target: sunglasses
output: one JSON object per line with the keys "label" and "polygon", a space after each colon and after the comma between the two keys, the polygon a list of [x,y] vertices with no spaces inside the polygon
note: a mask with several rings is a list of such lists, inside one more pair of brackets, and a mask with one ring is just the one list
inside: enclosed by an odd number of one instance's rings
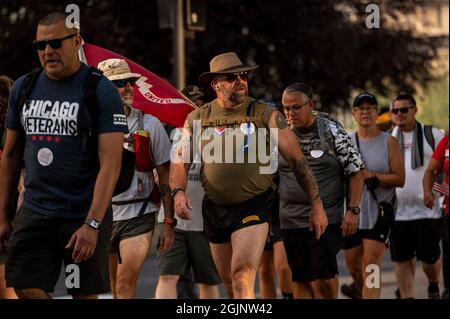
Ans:
{"label": "sunglasses", "polygon": [[394,114],[396,114],[400,113],[405,114],[409,112],[409,109],[412,109],[416,107],[414,106],[410,106],[408,107],[393,109],[390,111]]}
{"label": "sunglasses", "polygon": [[122,88],[126,87],[128,83],[132,86],[134,86],[138,79],[139,78],[134,78],[130,78],[124,79],[110,81],[118,88]]}
{"label": "sunglasses", "polygon": [[248,72],[239,72],[235,73],[229,73],[220,78],[220,80],[224,80],[230,83],[231,83],[237,80],[238,77],[238,75],[241,80],[246,81],[248,80]]}
{"label": "sunglasses", "polygon": [[61,48],[62,44],[63,41],[69,39],[79,34],[77,33],[73,34],[71,34],[65,37],[59,39],[43,40],[34,40],[33,43],[37,50],[41,50],[39,51],[45,50],[47,45],[54,49],[58,49]]}

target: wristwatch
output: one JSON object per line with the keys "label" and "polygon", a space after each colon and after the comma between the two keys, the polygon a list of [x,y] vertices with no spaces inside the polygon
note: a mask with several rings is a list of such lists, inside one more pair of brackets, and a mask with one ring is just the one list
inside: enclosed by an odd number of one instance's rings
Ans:
{"label": "wristwatch", "polygon": [[175,196],[177,192],[182,191],[184,192],[184,188],[182,187],[176,187],[172,190],[171,195],[173,199],[174,197]]}
{"label": "wristwatch", "polygon": [[99,221],[93,218],[86,218],[84,222],[84,224],[85,224],[96,230],[98,230],[101,224]]}
{"label": "wristwatch", "polygon": [[176,227],[177,223],[177,219],[168,217],[165,217],[163,223],[166,224],[173,226],[171,227]]}
{"label": "wristwatch", "polygon": [[349,211],[354,214],[357,215],[359,215],[361,210],[360,209],[359,207],[347,207],[347,211]]}

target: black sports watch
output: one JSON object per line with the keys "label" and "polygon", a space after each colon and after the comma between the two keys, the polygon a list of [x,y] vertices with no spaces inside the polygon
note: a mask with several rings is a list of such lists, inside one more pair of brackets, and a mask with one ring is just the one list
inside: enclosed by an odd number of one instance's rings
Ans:
{"label": "black sports watch", "polygon": [[101,224],[102,223],[97,220],[93,218],[86,218],[84,222],[84,224],[85,224],[96,230],[99,230],[99,228]]}
{"label": "black sports watch", "polygon": [[174,197],[175,196],[177,192],[182,191],[184,192],[184,188],[182,187],[176,187],[172,190],[171,195],[173,199]]}
{"label": "black sports watch", "polygon": [[177,223],[177,219],[175,218],[173,218],[165,217],[163,223],[166,224],[167,224],[173,227],[176,227]]}
{"label": "black sports watch", "polygon": [[354,214],[357,215],[359,215],[361,210],[360,209],[359,207],[347,207],[347,211],[349,211]]}

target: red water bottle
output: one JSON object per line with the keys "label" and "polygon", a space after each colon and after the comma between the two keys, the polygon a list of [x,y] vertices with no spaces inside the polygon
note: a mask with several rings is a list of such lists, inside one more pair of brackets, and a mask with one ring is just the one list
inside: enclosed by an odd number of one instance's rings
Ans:
{"label": "red water bottle", "polygon": [[150,140],[148,131],[144,130],[139,130],[134,133],[134,145],[136,157],[136,170],[142,172],[150,172],[153,168],[153,162],[151,154],[150,145]]}

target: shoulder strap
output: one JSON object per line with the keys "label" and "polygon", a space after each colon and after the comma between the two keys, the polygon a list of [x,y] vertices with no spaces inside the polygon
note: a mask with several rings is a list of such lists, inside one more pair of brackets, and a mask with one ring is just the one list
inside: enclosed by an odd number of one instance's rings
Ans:
{"label": "shoulder strap", "polygon": [[335,148],[334,137],[331,130],[330,121],[326,118],[323,117],[319,114],[317,114],[318,126],[318,130],[320,142],[323,145],[321,146],[325,148],[331,153],[334,157],[336,153]]}
{"label": "shoulder strap", "polygon": [[84,119],[84,130],[82,139],[82,151],[86,152],[87,148],[88,138],[92,136],[92,132],[95,128],[98,118],[98,106],[96,98],[96,92],[98,84],[102,76],[102,72],[97,69],[93,67],[90,67],[87,72],[83,88],[84,100],[84,107],[82,112]]}
{"label": "shoulder strap", "polygon": [[17,101],[16,110],[16,116],[19,123],[21,122],[21,116],[23,107],[27,102],[30,94],[37,81],[38,78],[42,71],[42,68],[37,68],[27,74],[24,79],[19,90],[19,93]]}
{"label": "shoulder strap", "polygon": [[432,130],[433,126],[431,125],[424,125],[424,134],[426,139],[428,143],[434,152],[435,148],[435,141],[434,136]]}

